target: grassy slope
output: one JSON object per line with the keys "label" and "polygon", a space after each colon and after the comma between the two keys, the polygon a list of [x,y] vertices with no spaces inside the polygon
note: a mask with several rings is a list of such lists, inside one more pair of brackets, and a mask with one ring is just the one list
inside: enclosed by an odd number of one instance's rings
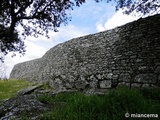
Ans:
{"label": "grassy slope", "polygon": [[23,80],[7,80],[3,81],[5,80],[0,80],[0,101],[4,100],[5,99],[13,97],[16,93],[18,91],[26,87],[30,84],[32,84],[28,82]]}
{"label": "grassy slope", "polygon": [[[125,88],[117,88],[119,89],[109,91],[109,94],[103,95],[98,95],[86,96],[81,93],[62,93],[57,95],[56,97],[42,96],[38,99],[42,102],[50,104],[55,104],[51,113],[45,113],[42,119],[42,120],[46,119],[47,120],[125,120],[125,113],[129,112],[133,114],[137,113],[142,114],[159,114],[160,116],[160,99],[159,92],[160,94],[160,89],[141,89],[143,90],[133,89],[132,90]],[[147,118],[141,118],[142,120]],[[150,118],[153,119],[155,118]]]}

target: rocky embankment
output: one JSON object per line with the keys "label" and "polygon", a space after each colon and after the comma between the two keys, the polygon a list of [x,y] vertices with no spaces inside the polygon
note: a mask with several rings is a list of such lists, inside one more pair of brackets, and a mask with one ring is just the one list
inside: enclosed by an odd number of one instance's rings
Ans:
{"label": "rocky embankment", "polygon": [[[47,113],[49,114],[52,110],[55,105],[53,104],[49,104],[45,102],[40,101],[38,98],[42,96],[48,96],[55,97],[58,93],[67,92],[73,92],[77,90],[57,91],[53,90],[53,88],[44,88],[42,84],[39,85],[31,86],[30,86],[25,89],[18,91],[15,97],[5,100],[1,103],[0,104],[0,120],[21,120],[22,118],[26,118],[32,120],[38,120],[43,117],[44,113],[48,112]],[[87,90],[82,92],[87,95],[98,94],[103,94],[107,92],[104,90]]]}
{"label": "rocky embankment", "polygon": [[31,86],[23,90],[19,91],[15,97],[9,99],[2,102],[0,106],[0,120],[10,120],[8,119],[18,120],[22,119],[24,117],[28,117],[32,120],[38,120],[38,118],[42,117],[42,116],[46,111],[50,111],[52,106],[46,104],[39,101],[38,98],[39,97],[44,95],[49,95],[53,96],[56,94],[50,90],[46,90],[41,86],[43,85],[37,85],[35,86]]}

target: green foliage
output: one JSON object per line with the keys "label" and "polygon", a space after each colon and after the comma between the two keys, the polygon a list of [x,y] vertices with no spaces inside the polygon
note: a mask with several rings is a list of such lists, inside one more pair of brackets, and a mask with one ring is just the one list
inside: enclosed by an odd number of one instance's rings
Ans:
{"label": "green foliage", "polygon": [[149,88],[151,89],[145,88],[141,88],[143,89],[140,89],[141,94],[148,99],[155,100],[159,100],[160,103],[160,88]]}
{"label": "green foliage", "polygon": [[[57,106],[53,107],[53,111],[48,115],[49,114],[44,114],[42,120],[46,119],[47,120],[83,120],[81,119],[88,120],[120,120],[125,119],[125,113],[129,112],[130,113],[137,113],[160,114],[159,107],[160,109],[160,103],[151,96],[152,100],[148,99],[143,95],[139,89],[132,89],[132,90],[125,88],[117,88],[119,89],[111,90],[108,94],[104,95],[96,95],[86,96],[83,94],[78,92],[68,93],[62,93],[55,96],[45,97],[41,98],[41,102],[48,102],[48,104],[55,103],[60,103],[57,105],[61,105],[61,107]],[[64,104],[59,104],[62,103]]]}
{"label": "green foliage", "polygon": [[53,96],[43,95],[44,96],[39,96],[37,99],[41,102],[47,104],[53,104],[54,102]]}
{"label": "green foliage", "polygon": [[26,87],[32,83],[29,83],[29,82],[22,80],[0,80],[0,101],[1,101],[5,99],[13,97],[16,93],[18,91]]}

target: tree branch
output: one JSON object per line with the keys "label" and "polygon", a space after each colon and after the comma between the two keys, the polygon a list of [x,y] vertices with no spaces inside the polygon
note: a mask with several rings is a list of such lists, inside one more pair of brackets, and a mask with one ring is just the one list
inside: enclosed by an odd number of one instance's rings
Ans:
{"label": "tree branch", "polygon": [[20,8],[16,13],[15,12],[16,16],[20,13],[21,13],[28,7],[33,3],[33,0],[30,1],[32,2],[27,2],[25,5],[25,7],[20,6]]}

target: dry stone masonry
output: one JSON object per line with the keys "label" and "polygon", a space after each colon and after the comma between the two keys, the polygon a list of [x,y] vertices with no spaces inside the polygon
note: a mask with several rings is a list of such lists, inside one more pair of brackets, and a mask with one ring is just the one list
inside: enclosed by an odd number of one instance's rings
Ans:
{"label": "dry stone masonry", "polygon": [[11,73],[10,78],[19,79],[25,79],[29,81],[36,81],[40,83],[47,83],[56,89],[62,90],[75,89],[82,90],[87,88],[98,89],[107,89],[114,88],[121,85],[126,85],[132,87],[160,87],[160,15],[156,15],[150,17],[144,18],[114,29],[102,32],[73,39],[63,43],[59,44],[51,49],[41,58],[34,60],[22,63],[15,65]]}

